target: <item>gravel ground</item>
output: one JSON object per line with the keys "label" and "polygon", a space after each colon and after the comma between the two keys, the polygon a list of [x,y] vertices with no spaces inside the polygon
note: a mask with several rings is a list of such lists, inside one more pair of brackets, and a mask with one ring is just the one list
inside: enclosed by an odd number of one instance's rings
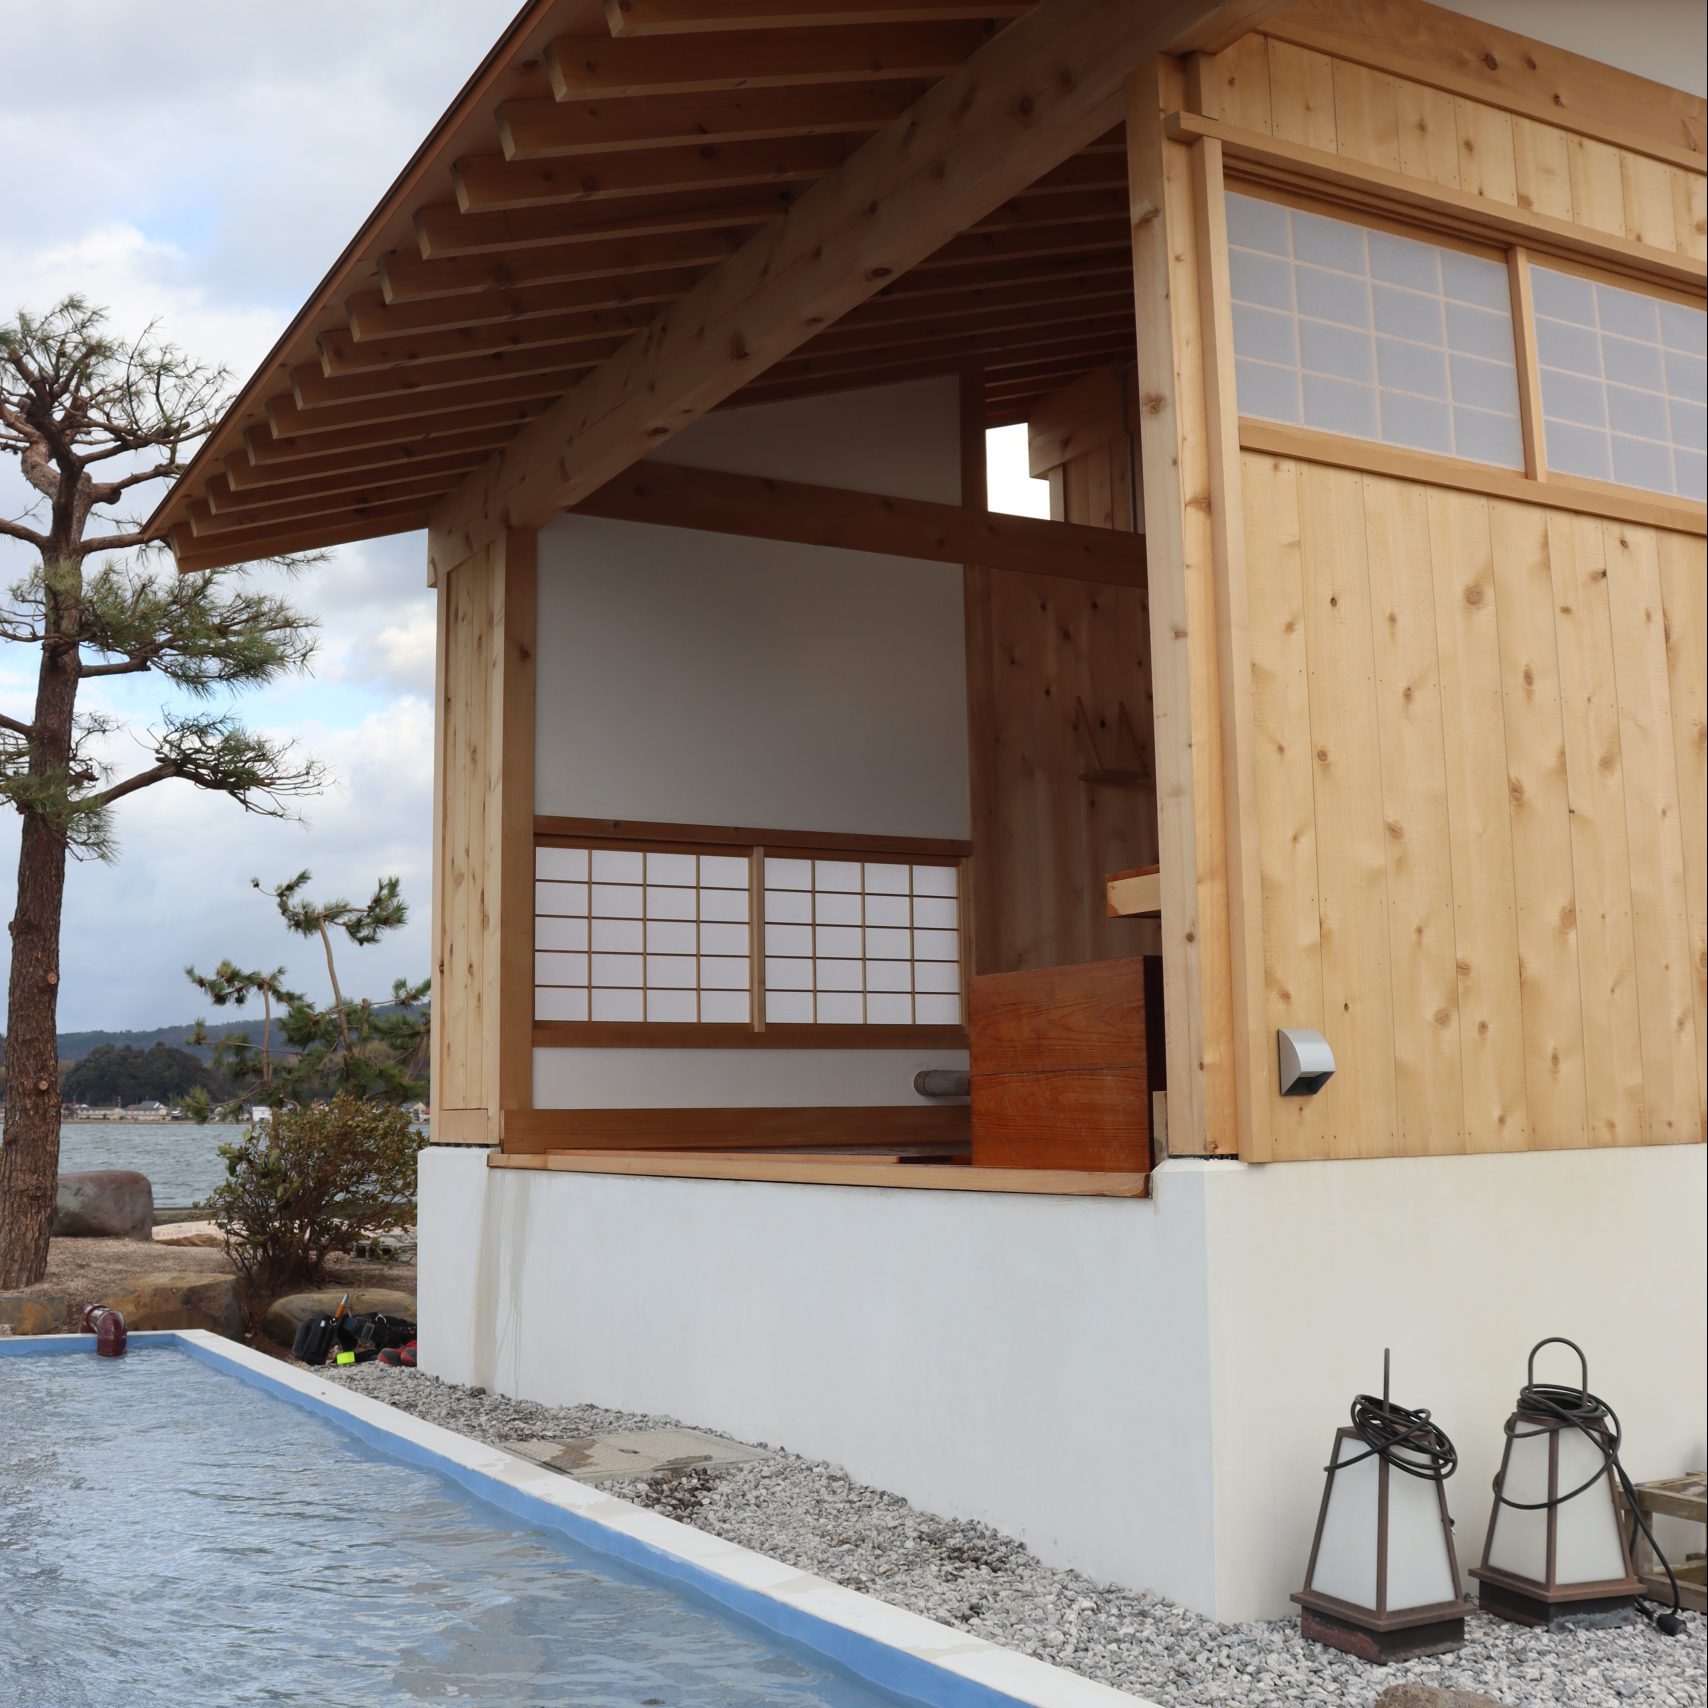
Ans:
{"label": "gravel ground", "polygon": [[[1408,1680],[1484,1692],[1513,1708],[1701,1708],[1708,1703],[1706,1621],[1690,1615],[1687,1634],[1667,1640],[1644,1624],[1543,1634],[1482,1617],[1469,1619],[1466,1647],[1454,1655],[1375,1669],[1301,1639],[1294,1621],[1223,1626],[1157,1597],[1108,1586],[1039,1562],[1024,1545],[982,1524],[921,1513],[895,1495],[861,1485],[833,1466],[785,1454],[725,1470],[605,1484],[608,1491],[825,1578],[1174,1708],[1370,1703],[1386,1686]],[[448,1385],[422,1373],[362,1367],[327,1376],[423,1418],[493,1444],[656,1427],[679,1422],[582,1406],[554,1409]]]}

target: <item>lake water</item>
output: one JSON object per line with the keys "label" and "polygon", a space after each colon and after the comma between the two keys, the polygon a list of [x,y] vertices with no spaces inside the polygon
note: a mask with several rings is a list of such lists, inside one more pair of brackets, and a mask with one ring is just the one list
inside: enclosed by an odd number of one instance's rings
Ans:
{"label": "lake water", "polygon": [[233,1123],[66,1122],[62,1125],[60,1171],[65,1172],[117,1169],[136,1170],[151,1179],[155,1206],[184,1206],[197,1202],[224,1179],[224,1165],[217,1147],[236,1141],[246,1129]]}
{"label": "lake water", "polygon": [[892,1708],[897,1698],[865,1688],[820,1659],[561,1536],[527,1527],[433,1473],[364,1446],[339,1427],[173,1350],[149,1347],[113,1361],[87,1354],[0,1356],[0,1708],[229,1708],[260,1703],[362,1708],[455,1702],[477,1708]]}

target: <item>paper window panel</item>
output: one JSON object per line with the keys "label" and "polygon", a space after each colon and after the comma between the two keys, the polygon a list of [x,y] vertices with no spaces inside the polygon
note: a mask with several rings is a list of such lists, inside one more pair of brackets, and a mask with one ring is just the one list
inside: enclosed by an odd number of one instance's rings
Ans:
{"label": "paper window panel", "polygon": [[751,864],[747,856],[551,846],[536,848],[535,953],[535,1016],[539,1020],[751,1024],[749,892]]}
{"label": "paper window panel", "polygon": [[961,1023],[958,869],[952,865],[767,856],[764,873],[765,1016],[767,1025],[952,1025]]}
{"label": "paper window panel", "polygon": [[1698,501],[1705,499],[1705,456],[1708,450],[1708,312],[1532,263],[1531,274],[1546,463],[1552,472],[1611,482]]}
{"label": "paper window panel", "polygon": [[1244,195],[1227,196],[1237,399],[1241,414],[1516,469],[1524,464],[1507,268],[1499,261]]}

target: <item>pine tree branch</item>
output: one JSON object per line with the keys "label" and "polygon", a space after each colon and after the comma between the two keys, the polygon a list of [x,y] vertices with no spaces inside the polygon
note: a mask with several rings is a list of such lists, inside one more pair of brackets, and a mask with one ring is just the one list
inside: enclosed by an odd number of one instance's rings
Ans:
{"label": "pine tree branch", "polygon": [[0,518],[0,536],[13,538],[30,545],[41,552],[48,548],[48,540],[46,536],[16,521]]}
{"label": "pine tree branch", "polygon": [[84,557],[100,553],[130,550],[154,543],[159,536],[151,534],[144,528],[89,538],[80,542],[79,550]]}
{"label": "pine tree branch", "polygon": [[35,734],[34,726],[4,714],[0,714],[0,728],[11,732],[26,740],[33,739]]}
{"label": "pine tree branch", "polygon": [[101,809],[109,806],[119,799],[160,782],[183,774],[178,766],[171,762],[162,762],[84,799],[79,804],[90,809]]}
{"label": "pine tree branch", "polygon": [[82,666],[79,672],[80,677],[85,680],[92,678],[117,676],[145,672],[153,667],[156,659],[152,656],[136,656],[121,662]]}

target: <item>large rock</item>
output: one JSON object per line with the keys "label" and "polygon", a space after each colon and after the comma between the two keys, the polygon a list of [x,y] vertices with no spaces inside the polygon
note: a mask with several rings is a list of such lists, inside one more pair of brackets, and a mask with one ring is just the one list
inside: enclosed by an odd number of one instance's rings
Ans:
{"label": "large rock", "polygon": [[73,1327],[74,1307],[68,1296],[6,1294],[0,1296],[0,1331],[19,1336],[50,1334],[67,1332]]}
{"label": "large rock", "polygon": [[123,1312],[128,1330],[206,1329],[229,1338],[242,1339],[245,1324],[235,1276],[181,1275],[152,1276],[121,1292],[104,1294],[99,1301]]}
{"label": "large rock", "polygon": [[1496,1699],[1479,1692],[1409,1682],[1392,1686],[1382,1691],[1374,1700],[1371,1708],[1508,1708]]}
{"label": "large rock", "polygon": [[151,1184],[145,1175],[132,1171],[111,1170],[65,1173],[58,1176],[53,1233],[54,1237],[101,1237],[149,1241],[152,1237],[154,1210]]}
{"label": "large rock", "polygon": [[[272,1303],[262,1319],[261,1331],[269,1339],[283,1347],[291,1346],[298,1326],[313,1317],[334,1311],[345,1296],[345,1288],[285,1295]],[[363,1288],[349,1291],[351,1311],[359,1314],[382,1313],[389,1317],[416,1320],[416,1302],[413,1295],[389,1289]]]}
{"label": "large rock", "polygon": [[156,1225],[152,1233],[153,1242],[160,1245],[209,1249],[224,1248],[224,1237],[217,1224],[206,1220],[189,1220]]}

